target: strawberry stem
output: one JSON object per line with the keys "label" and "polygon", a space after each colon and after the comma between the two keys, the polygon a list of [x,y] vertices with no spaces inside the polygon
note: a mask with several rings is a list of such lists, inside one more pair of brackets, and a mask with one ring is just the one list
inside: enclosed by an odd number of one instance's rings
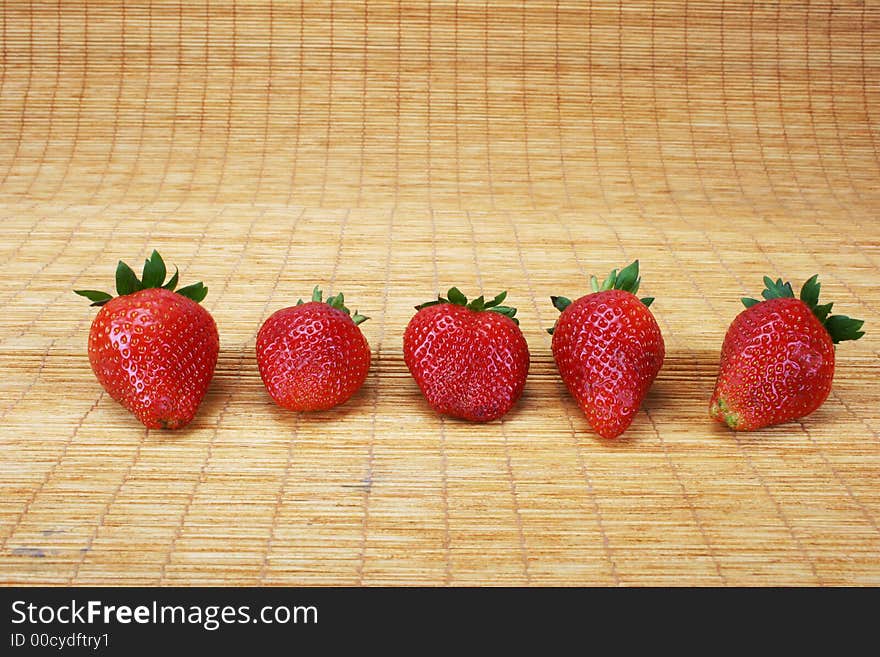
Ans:
{"label": "strawberry stem", "polygon": [[[165,264],[159,253],[155,249],[145,263],[140,279],[132,268],[120,259],[118,263],[115,277],[117,295],[122,296],[134,293],[145,289],[158,288],[174,291],[178,283],[179,271],[176,267],[175,272],[169,281],[165,283],[167,272]],[[205,298],[208,288],[199,282],[192,285],[176,290],[177,293],[198,303]],[[102,306],[112,299],[112,295],[105,292],[90,290],[73,290],[76,294],[87,298],[92,302],[91,306]]]}
{"label": "strawberry stem", "polygon": [[[323,297],[323,293],[320,287],[316,285],[313,289],[310,302],[323,302],[336,309],[341,311],[350,316],[355,324],[359,325],[369,319],[369,317],[361,315],[357,310],[352,314],[349,308],[344,305],[344,294],[340,292],[337,295],[329,296],[325,303]],[[296,306],[300,306],[304,304],[302,297],[297,301]]]}
{"label": "strawberry stem", "polygon": [[[828,332],[834,344],[849,340],[856,340],[865,335],[861,328],[865,321],[842,315],[829,315],[834,303],[818,304],[821,286],[818,280],[818,274],[814,274],[803,285],[800,291],[799,298],[810,310]],[[775,281],[765,275],[763,279],[765,286],[761,296],[766,300],[781,298],[796,298],[790,283],[779,278]],[[762,302],[753,298],[743,297],[740,301],[748,308]]]}
{"label": "strawberry stem", "polygon": [[463,306],[470,310],[477,312],[489,311],[498,313],[507,317],[518,325],[519,321],[515,316],[517,313],[517,309],[510,306],[500,305],[506,298],[507,292],[503,291],[493,298],[486,301],[483,295],[469,302],[466,296],[456,287],[449,288],[446,298],[438,295],[437,299],[415,306],[416,311],[432,306],[447,303]]}
{"label": "strawberry stem", "polygon": [[[636,260],[621,270],[613,269],[600,285],[597,276],[591,275],[589,280],[592,293],[596,293],[614,289],[626,291],[635,295],[638,291],[641,280],[639,273],[639,261]],[[551,301],[556,309],[562,312],[573,302],[569,299],[561,296],[550,296]],[[654,297],[639,298],[647,308],[655,301]],[[555,329],[555,324],[554,327],[545,330],[552,335]]]}
{"label": "strawberry stem", "polygon": [[[590,286],[593,293],[614,289],[626,291],[636,295],[640,286],[641,279],[639,273],[639,261],[635,260],[631,264],[620,270],[615,269],[611,271],[604,281],[600,284],[596,275],[590,275]],[[640,299],[647,307],[654,301],[654,297],[645,297]],[[565,308],[560,308],[556,302],[557,299],[566,300],[565,297],[551,297],[555,307],[562,312]]]}

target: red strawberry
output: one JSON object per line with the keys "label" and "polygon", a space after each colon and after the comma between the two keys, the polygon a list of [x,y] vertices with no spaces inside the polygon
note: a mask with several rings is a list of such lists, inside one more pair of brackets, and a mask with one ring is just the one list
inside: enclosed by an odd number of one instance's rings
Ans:
{"label": "red strawberry", "polygon": [[635,296],[640,284],[639,263],[636,261],[619,272],[615,269],[600,286],[595,276],[591,277],[592,293],[573,301],[562,297],[551,297],[553,305],[562,312],[552,330],[552,351],[562,379],[584,413],[593,430],[604,438],[616,438],[628,428],[664,361],[665,347],[659,326],[648,308],[654,298],[639,299]]}
{"label": "red strawberry", "polygon": [[321,290],[315,286],[311,302],[305,303],[300,299],[297,305],[277,311],[264,322],[257,337],[256,352],[261,377],[270,395],[279,406],[296,411],[327,410],[348,400],[364,384],[369,371],[371,359],[370,347],[358,326],[368,318],[355,312],[353,317],[345,306],[343,294],[332,296],[323,303]]}
{"label": "red strawberry", "polygon": [[831,390],[835,361],[834,343],[861,338],[863,321],[840,315],[828,316],[833,304],[818,304],[820,285],[815,274],[802,287],[799,300],[795,298],[790,283],[763,277],[767,288],[762,292],[765,302],[743,297],[746,308],[735,318],[728,330],[722,348],[720,370],[710,405],[710,416],[736,430],[748,431],[793,420],[810,414],[824,402]]}
{"label": "red strawberry", "polygon": [[174,291],[178,280],[177,271],[165,285],[166,267],[159,254],[154,250],[150,259],[146,260],[141,281],[127,264],[119,261],[116,273],[117,298],[105,292],[81,289],[74,292],[93,301],[92,306],[102,306],[91,326],[88,347],[91,367],[104,389],[149,428],[179,429],[192,420],[212,379],[219,351],[218,331],[212,316],[199,303],[207,295],[207,288],[200,282]]}
{"label": "red strawberry", "polygon": [[448,291],[448,297],[416,306],[417,312],[407,326],[403,341],[405,362],[431,407],[439,413],[477,422],[486,422],[499,418],[508,412],[521,396],[529,369],[529,353],[527,344],[515,318],[516,309],[500,305],[507,295],[503,292],[488,302],[482,296],[470,302],[456,287]]}

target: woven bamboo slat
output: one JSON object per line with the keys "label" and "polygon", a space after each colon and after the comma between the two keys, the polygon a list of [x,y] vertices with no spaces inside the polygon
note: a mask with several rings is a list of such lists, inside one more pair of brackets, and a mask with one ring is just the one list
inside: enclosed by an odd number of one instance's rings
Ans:
{"label": "woven bamboo slat", "polygon": [[[3,2],[0,32],[0,373],[0,582],[7,584],[478,584],[647,585],[880,584],[880,288],[880,6],[875,2],[379,2],[71,2]],[[217,375],[195,422],[181,433],[146,431],[102,391],[89,369],[85,346],[93,311],[72,288],[109,288],[117,259],[137,265],[154,247],[181,270],[182,281],[204,280],[222,339]],[[838,311],[867,320],[864,339],[839,346],[835,386],[825,406],[805,420],[751,434],[733,434],[706,418],[722,338],[744,295],[759,294],[764,273],[801,282],[815,272]],[[545,329],[556,315],[548,296],[586,292],[588,273],[600,274],[637,258],[667,343],[667,362],[631,429],[617,442],[600,441],[590,430],[556,374]],[[456,283],[467,293],[508,291],[532,351],[532,369],[522,403],[502,421],[480,426],[437,417],[426,407],[402,360],[401,336],[414,306]],[[335,411],[300,416],[275,408],[261,385],[253,353],[261,320],[317,285],[337,291],[371,319],[363,327],[375,355],[371,375],[359,395]]]}

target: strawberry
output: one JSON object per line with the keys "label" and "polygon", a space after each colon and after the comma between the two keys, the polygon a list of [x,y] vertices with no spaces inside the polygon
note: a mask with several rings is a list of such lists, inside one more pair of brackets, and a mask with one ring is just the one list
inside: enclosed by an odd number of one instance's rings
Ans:
{"label": "strawberry", "polygon": [[296,305],[277,311],[263,323],[257,336],[256,352],[260,375],[270,395],[279,406],[296,411],[310,411],[327,410],[348,400],[365,382],[370,368],[371,358],[370,348],[358,325],[368,319],[355,311],[353,317],[345,306],[343,293],[328,297],[324,303],[320,288],[315,286],[311,301],[304,303],[301,298]]}
{"label": "strawberry", "polygon": [[528,346],[515,318],[516,308],[500,305],[506,297],[506,291],[487,302],[482,295],[471,302],[454,286],[448,293],[448,299],[438,296],[437,300],[416,306],[417,311],[406,328],[403,341],[405,362],[430,406],[438,413],[477,422],[487,422],[501,417],[510,410],[522,394],[529,368]]}
{"label": "strawberry", "polygon": [[553,355],[563,381],[583,412],[594,431],[604,438],[616,438],[628,428],[664,361],[665,347],[659,326],[649,309],[654,298],[639,298],[635,296],[640,284],[638,260],[620,271],[614,270],[600,286],[595,276],[591,277],[592,293],[573,301],[563,297],[551,297],[552,304],[562,312],[551,332]]}
{"label": "strawberry", "polygon": [[101,308],[91,325],[88,346],[90,364],[98,380],[110,396],[131,412],[147,427],[173,429],[182,427],[191,421],[205,395],[214,372],[219,350],[219,338],[216,325],[210,313],[198,304],[206,297],[207,289],[201,282],[176,290],[178,272],[165,284],[166,267],[159,253],[154,251],[145,264],[140,281],[129,266],[120,260],[116,272],[117,297],[95,290],[75,290],[76,294],[86,297]]}
{"label": "strawberry", "polygon": [[746,308],[735,318],[728,330],[723,343],[719,373],[710,404],[710,416],[733,429],[747,431],[804,417],[820,407],[830,393],[835,365],[834,344],[847,340],[856,340],[862,336],[863,321],[840,315],[829,315],[833,304],[819,304],[820,285],[815,274],[803,284],[799,299],[795,297],[790,283],[763,277],[766,288],[762,293],[764,301],[748,298],[741,299]]}

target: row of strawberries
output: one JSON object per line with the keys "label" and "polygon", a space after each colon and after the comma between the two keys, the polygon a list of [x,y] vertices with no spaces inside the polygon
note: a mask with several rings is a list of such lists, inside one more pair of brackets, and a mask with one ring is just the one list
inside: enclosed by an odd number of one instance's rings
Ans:
{"label": "row of strawberries", "polygon": [[[201,282],[177,290],[178,272],[166,282],[167,270],[156,250],[146,262],[140,278],[121,260],[116,271],[117,296],[92,290],[75,291],[101,308],[91,327],[88,349],[91,367],[104,389],[148,427],[173,429],[185,426],[194,416],[212,379],[219,352],[219,335],[213,318],[200,304],[208,290]],[[723,342],[719,374],[710,405],[710,416],[736,430],[752,430],[802,417],[820,407],[830,392],[834,371],[834,343],[861,338],[863,321],[830,314],[832,304],[818,304],[820,285],[813,275],[796,297],[790,284],[766,277],[762,300],[743,298],[746,309],[734,319]],[[606,438],[616,438],[628,428],[664,362],[665,348],[660,328],[649,308],[654,299],[636,297],[641,282],[637,260],[619,271],[615,270],[601,283],[592,276],[590,293],[574,301],[563,297],[550,297],[561,314],[551,332],[553,353],[561,377],[595,432]],[[430,406],[439,413],[479,423],[505,416],[521,396],[529,369],[529,351],[513,307],[505,305],[506,291],[487,301],[482,295],[470,301],[454,286],[445,296],[418,306],[404,333],[404,360]],[[365,383],[371,363],[371,350],[358,325],[368,318],[349,310],[341,293],[325,299],[316,286],[311,300],[277,311],[264,322],[257,336],[256,353],[260,374],[269,394],[279,406],[296,411],[326,410],[346,401]]]}

